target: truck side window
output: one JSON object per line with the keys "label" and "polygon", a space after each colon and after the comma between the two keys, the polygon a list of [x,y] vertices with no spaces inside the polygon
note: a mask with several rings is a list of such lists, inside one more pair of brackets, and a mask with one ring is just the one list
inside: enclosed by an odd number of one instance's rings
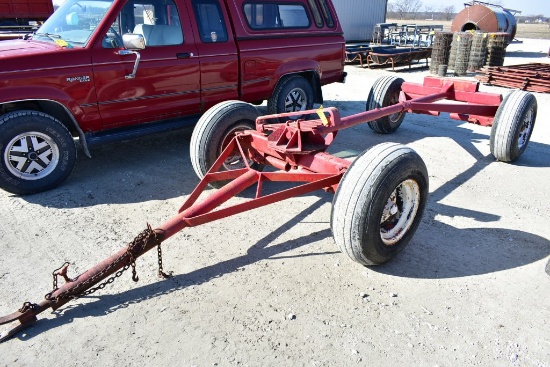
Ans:
{"label": "truck side window", "polygon": [[184,37],[177,8],[173,0],[134,0],[128,2],[119,15],[107,33],[103,41],[103,46],[107,48],[122,47],[121,35],[125,33],[134,33],[143,35],[146,46],[162,46],[183,44]]}
{"label": "truck side window", "polygon": [[193,6],[199,30],[201,41],[205,43],[220,42],[224,42],[228,40],[227,32],[222,12],[221,11],[220,5],[218,0],[193,0]]}
{"label": "truck side window", "polygon": [[243,9],[249,26],[253,29],[293,28],[308,28],[311,23],[307,12],[305,8],[302,4],[278,4],[266,2],[249,2],[244,5]]}
{"label": "truck side window", "polygon": [[328,27],[332,28],[335,26],[333,18],[332,13],[331,13],[327,3],[326,0],[319,0],[321,7],[326,23]]}
{"label": "truck side window", "polygon": [[318,28],[322,28],[324,24],[323,19],[320,13],[316,0],[308,0],[308,3],[313,14],[314,19],[315,23]]}

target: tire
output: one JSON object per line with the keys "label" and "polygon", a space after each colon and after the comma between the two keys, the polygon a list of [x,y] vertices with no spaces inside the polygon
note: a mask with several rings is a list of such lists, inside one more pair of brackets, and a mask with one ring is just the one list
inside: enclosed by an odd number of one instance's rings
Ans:
{"label": "tire", "polygon": [[396,143],[384,143],[375,146],[362,154],[354,161],[344,175],[334,197],[331,215],[331,227],[334,239],[341,251],[347,254],[352,260],[364,265],[375,265],[385,263],[394,257],[408,244],[420,223],[427,202],[429,187],[427,169],[421,157],[412,149]]}
{"label": "tire", "polygon": [[8,192],[21,195],[36,193],[55,188],[67,179],[74,167],[77,155],[75,142],[67,128],[55,118],[42,112],[27,110],[21,110],[8,113],[0,117],[0,187]]}
{"label": "tire", "polygon": [[[269,114],[274,114],[310,110],[313,108],[314,96],[311,84],[303,77],[299,75],[291,75],[282,78],[278,84],[268,102],[267,106]],[[285,122],[290,119],[306,118],[302,115],[291,118],[281,118],[279,122]]]}
{"label": "tire", "polygon": [[[193,168],[197,176],[202,179],[215,162],[221,153],[223,149],[230,141],[236,132],[247,130],[254,130],[256,118],[260,116],[260,114],[256,107],[251,104],[239,101],[226,101],[218,104],[209,109],[199,120],[193,131],[190,144],[190,155]],[[229,157],[223,165],[223,169],[228,170],[245,167],[239,152],[237,160],[235,157]],[[218,181],[208,184],[215,188],[219,188],[225,185],[229,181]],[[251,164],[252,168],[259,170],[263,169],[263,165],[257,164]]]}
{"label": "tire", "polygon": [[519,90],[514,90],[506,96],[497,110],[491,130],[490,139],[490,151],[497,160],[505,162],[513,162],[521,156],[527,147],[534,127],[537,113],[537,101],[533,94]]}
{"label": "tire", "polygon": [[[389,106],[399,103],[400,88],[404,81],[402,78],[398,78],[391,76],[386,76],[377,79],[374,84],[369,93],[366,105],[366,111]],[[389,134],[395,132],[401,124],[405,116],[406,112],[398,113],[382,117],[376,120],[368,122],[368,126],[377,133],[384,134]]]}

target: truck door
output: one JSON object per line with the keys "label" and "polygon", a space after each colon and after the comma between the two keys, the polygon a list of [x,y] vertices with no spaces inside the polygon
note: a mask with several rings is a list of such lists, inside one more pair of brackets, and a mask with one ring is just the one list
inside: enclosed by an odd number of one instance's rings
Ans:
{"label": "truck door", "polygon": [[201,79],[201,98],[203,111],[221,101],[235,99],[239,99],[239,65],[237,48],[225,6],[221,6],[220,0],[192,0],[187,2],[189,11],[193,18],[192,26],[196,36],[196,45],[200,57]]}
{"label": "truck door", "polygon": [[[92,58],[99,110],[105,128],[118,127],[157,120],[196,114],[200,111],[200,66],[188,12],[185,6],[180,6],[181,2],[172,0],[129,0],[119,13],[104,37],[93,46]],[[140,33],[145,37],[146,48],[138,51],[140,58],[135,78],[128,78],[134,69],[136,55],[119,55],[122,44],[121,35],[125,33]]]}

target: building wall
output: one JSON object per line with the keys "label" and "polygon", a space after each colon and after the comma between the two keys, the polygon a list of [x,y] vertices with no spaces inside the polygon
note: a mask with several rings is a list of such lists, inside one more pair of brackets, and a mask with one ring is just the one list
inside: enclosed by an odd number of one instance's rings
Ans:
{"label": "building wall", "polygon": [[371,41],[373,34],[375,24],[385,22],[387,5],[387,0],[332,0],[343,28],[346,41]]}

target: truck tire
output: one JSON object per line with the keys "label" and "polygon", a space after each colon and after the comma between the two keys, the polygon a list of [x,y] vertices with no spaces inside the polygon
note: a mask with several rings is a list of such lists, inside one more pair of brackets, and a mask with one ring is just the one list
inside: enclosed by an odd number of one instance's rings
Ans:
{"label": "truck tire", "polygon": [[[311,110],[313,107],[314,98],[312,86],[305,78],[299,75],[290,75],[282,78],[275,89],[267,105],[269,114],[273,114]],[[291,118],[281,118],[279,122],[285,122],[290,119],[304,118],[304,115]]]}
{"label": "truck tire", "polygon": [[497,160],[505,162],[512,162],[519,158],[523,153],[527,147],[534,127],[537,113],[537,101],[533,94],[519,90],[514,90],[506,96],[497,110],[491,130],[490,139],[490,151]]}
{"label": "truck tire", "polygon": [[[236,132],[247,130],[254,130],[256,118],[260,116],[260,114],[256,107],[251,104],[239,101],[226,101],[217,104],[211,108],[200,118],[193,131],[190,144],[190,155],[193,168],[197,176],[202,179],[212,166],[223,150],[235,135]],[[229,170],[239,168],[243,168],[245,165],[239,152],[235,152],[236,156],[227,158],[222,169]],[[218,181],[208,184],[215,188],[223,187],[228,181]],[[253,162],[250,166],[255,169],[261,170],[264,166]]]}
{"label": "truck tire", "polygon": [[428,197],[428,175],[426,167],[420,156],[412,149],[396,143],[384,143],[375,146],[360,155],[351,165],[344,175],[335,194],[331,214],[331,227],[334,239],[341,251],[347,254],[352,260],[364,265],[376,265],[389,261],[406,246],[413,236],[421,221]]}
{"label": "truck tire", "polygon": [[[367,111],[396,104],[399,102],[399,97],[402,85],[404,81],[402,78],[398,78],[391,76],[384,76],[376,80],[369,93],[366,105],[366,109]],[[397,130],[401,124],[405,116],[405,112],[401,112],[379,118],[379,119],[368,122],[368,126],[377,133],[384,134],[390,134]]]}
{"label": "truck tire", "polygon": [[8,192],[21,195],[36,193],[48,190],[56,187],[66,180],[73,169],[76,161],[76,148],[74,140],[67,128],[55,118],[42,112],[27,110],[10,112],[0,117],[0,187]]}

